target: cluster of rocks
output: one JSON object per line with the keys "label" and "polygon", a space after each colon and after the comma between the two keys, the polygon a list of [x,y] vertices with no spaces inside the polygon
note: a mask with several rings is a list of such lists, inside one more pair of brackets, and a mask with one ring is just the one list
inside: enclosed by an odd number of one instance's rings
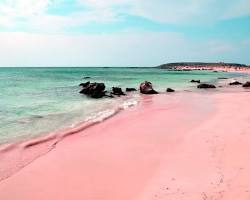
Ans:
{"label": "cluster of rocks", "polygon": [[[197,88],[202,89],[216,88],[216,86],[212,84],[205,83],[201,83],[200,80],[192,80],[189,82],[195,83],[199,83],[197,86]],[[250,87],[250,83],[249,81],[245,83],[244,84],[238,81],[233,81],[229,83],[230,86],[235,85],[242,85],[242,87],[246,87],[244,88]],[[226,79],[228,78],[224,78],[220,77],[219,79]],[[218,86],[221,87],[223,86]]]}
{"label": "cluster of rocks", "polygon": [[[127,94],[119,87],[112,87],[110,91],[105,91],[106,88],[104,83],[90,82],[89,80],[88,82],[82,83],[78,86],[81,86],[82,88],[80,92],[80,93],[88,96],[92,98],[112,97],[117,96],[122,96]],[[144,81],[146,82],[141,83],[139,87],[140,93],[143,94],[149,95],[154,94],[158,94],[158,93],[153,87],[152,83],[148,81]],[[214,84],[202,83],[201,82],[200,80],[191,80],[190,82],[194,83],[198,83],[197,88],[202,89],[213,89],[217,87]],[[250,82],[242,83],[238,81],[234,81],[229,83],[229,85],[241,85],[245,88],[250,87]],[[126,88],[126,92],[133,92],[138,90],[135,88]],[[176,91],[172,89],[167,87],[166,92],[174,92]]]}
{"label": "cluster of rocks", "polygon": [[[110,91],[107,91],[105,90],[106,88],[104,83],[90,82],[89,80],[88,82],[82,83],[78,86],[81,86],[82,88],[80,92],[80,93],[89,96],[87,97],[96,98],[108,97],[121,96],[126,95],[120,87],[112,87]],[[146,82],[141,83],[139,87],[140,93],[148,95],[153,94],[157,94],[159,93],[155,90],[154,89],[152,83],[148,81],[144,81]],[[135,88],[126,88],[126,92],[133,92],[138,90]],[[167,87],[166,92],[174,92],[176,91],[170,88],[168,88]]]}
{"label": "cluster of rocks", "polygon": [[216,88],[216,86],[212,84],[205,83],[201,83],[201,81],[199,80],[192,80],[189,82],[194,83],[198,83],[197,88],[202,89],[207,89]]}
{"label": "cluster of rocks", "polygon": [[82,87],[82,90],[79,92],[82,94],[84,94],[92,98],[101,98],[105,96],[106,96],[105,85],[104,83],[95,83],[97,82],[92,83],[89,81],[85,83],[80,83],[82,84],[78,85]]}
{"label": "cluster of rocks", "polygon": [[242,85],[242,87],[247,88],[249,88],[250,86],[250,81],[245,82],[244,84],[238,81],[232,81],[234,82],[230,82],[229,85]]}

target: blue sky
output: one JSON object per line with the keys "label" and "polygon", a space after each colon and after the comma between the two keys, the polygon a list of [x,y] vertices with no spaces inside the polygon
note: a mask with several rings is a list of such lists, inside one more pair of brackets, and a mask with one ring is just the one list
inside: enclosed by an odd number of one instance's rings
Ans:
{"label": "blue sky", "polygon": [[215,61],[234,62],[250,64],[250,0],[123,0],[0,0],[0,66],[153,66],[168,62],[189,61]]}

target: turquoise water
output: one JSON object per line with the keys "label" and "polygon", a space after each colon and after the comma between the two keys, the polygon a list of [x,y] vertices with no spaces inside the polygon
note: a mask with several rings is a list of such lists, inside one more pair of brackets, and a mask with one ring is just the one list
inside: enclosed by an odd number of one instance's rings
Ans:
{"label": "turquoise water", "polygon": [[139,100],[139,93],[132,93],[123,98],[93,100],[79,94],[80,88],[78,87],[79,83],[87,81],[82,78],[86,76],[91,77],[90,81],[104,82],[107,88],[114,86],[122,87],[124,89],[127,87],[134,87],[138,88],[139,84],[145,80],[151,81],[156,89],[161,92],[165,91],[167,87],[181,90],[194,88],[194,84],[188,83],[192,79],[199,79],[212,82],[217,80],[218,77],[229,77],[240,76],[237,74],[220,72],[216,73],[209,71],[170,71],[153,68],[0,68],[0,143],[22,140],[28,138],[35,137],[65,127],[70,127],[82,121],[109,114],[115,108],[124,105],[124,102],[133,104]]}

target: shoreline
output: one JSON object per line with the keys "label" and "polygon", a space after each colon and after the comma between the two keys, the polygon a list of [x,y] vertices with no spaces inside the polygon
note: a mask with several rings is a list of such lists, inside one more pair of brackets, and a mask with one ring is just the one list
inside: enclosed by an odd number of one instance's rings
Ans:
{"label": "shoreline", "polygon": [[[183,92],[172,94],[164,94],[153,96],[146,96],[140,104],[125,111],[97,125],[91,127],[80,133],[67,137],[55,146],[52,151],[48,152],[25,167],[12,176],[0,182],[0,198],[5,200],[24,199],[80,199],[97,198],[106,200],[118,199],[122,200],[129,199],[143,200],[150,199],[163,199],[167,197],[175,199],[197,199],[212,198],[233,199],[227,196],[233,194],[235,198],[239,195],[239,191],[250,189],[247,183],[247,172],[250,167],[244,154],[249,136],[246,131],[248,124],[246,120],[250,115],[247,110],[238,115],[236,114],[241,106],[247,105],[250,97],[250,92],[229,92],[224,93],[218,92]],[[246,178],[240,176],[244,182],[244,187],[239,186],[239,181],[235,182],[237,189],[226,190],[226,180],[234,177],[236,172],[242,173]],[[231,143],[243,141],[244,145],[237,145],[236,150]],[[234,167],[240,163],[244,163],[244,171]],[[244,192],[239,199],[244,199],[248,193]],[[224,169],[229,161],[229,168]],[[234,157],[238,163],[232,162]],[[232,132],[239,128],[239,132]],[[225,154],[225,159],[220,157]],[[236,128],[234,124],[240,124]],[[223,117],[225,122],[220,121]],[[238,153],[243,156],[238,157]]]}
{"label": "shoreline", "polygon": [[[31,199],[35,196],[39,199],[57,199],[56,194],[65,187],[63,181],[66,175],[69,180],[69,190],[64,190],[67,199],[80,199],[92,198],[92,195],[102,196],[102,200],[129,199],[141,200],[154,199],[165,199],[164,195],[179,199],[185,198],[188,192],[188,199],[202,199],[213,198],[228,192],[221,191],[211,196],[210,192],[215,193],[211,188],[211,184],[220,186],[224,182],[226,172],[213,166],[219,164],[209,161],[212,153],[216,157],[217,153],[205,144],[213,140],[207,132],[216,132],[216,138],[228,139],[224,132],[217,132],[212,127],[215,122],[219,128],[221,123],[221,130],[229,132],[237,139],[243,136],[230,132],[236,127],[234,123],[243,125],[238,128],[244,132],[249,128],[247,124],[250,114],[249,110],[243,111],[244,120],[240,121],[233,118],[241,108],[240,105],[247,107],[247,101],[250,97],[249,90],[235,86],[228,86],[228,81],[234,80],[231,78],[227,80],[218,80],[217,84],[224,87],[213,90],[203,90],[181,91],[170,94],[166,93],[155,95],[142,95],[138,105],[131,107],[127,105],[128,110],[120,106],[112,113],[94,121],[82,122],[74,127],[56,131],[44,136],[20,142],[0,145],[0,199]],[[186,169],[180,158],[189,163],[188,157],[195,164],[188,168],[188,173],[194,168],[211,182],[203,186],[202,190],[191,190],[184,185],[177,189],[182,182],[178,182],[174,184],[170,174],[166,173],[166,168],[179,177],[178,171],[185,176],[178,179],[187,178],[191,184],[203,185],[196,180],[196,173],[191,176],[186,174]],[[199,158],[200,154],[195,156],[184,152],[191,152],[195,154],[200,151],[204,153],[204,158]],[[211,171],[211,177],[206,177],[200,169]],[[81,191],[80,189],[75,192],[72,188],[79,188],[81,184],[88,189]],[[227,122],[233,126],[229,130],[227,124],[223,122],[225,113]],[[43,195],[37,188],[45,190],[48,196]],[[242,162],[248,167],[249,163],[243,158]],[[32,184],[32,196],[29,195],[29,188]],[[162,181],[166,181],[169,177],[170,181],[160,186]],[[109,188],[115,188],[120,192],[115,193]],[[176,188],[175,192],[169,190],[169,186]],[[246,183],[245,188],[250,191],[250,186]],[[158,191],[159,187],[165,187],[164,191]],[[180,155],[178,149],[184,151]],[[52,188],[56,184],[60,184],[56,188]],[[204,135],[198,135],[206,130]],[[206,146],[200,146],[199,142],[204,144]],[[12,191],[19,197],[13,196]],[[217,180],[210,180],[215,176]],[[51,181],[49,185],[42,185]],[[169,163],[174,166],[169,168]],[[227,149],[232,153],[233,149]],[[65,171],[61,172],[61,166]],[[246,141],[248,136],[245,133]]]}
{"label": "shoreline", "polygon": [[[112,135],[114,135],[113,130],[112,130],[116,123],[121,122],[127,123],[132,116],[135,120],[138,115],[144,115],[145,108],[151,114],[152,109],[157,111],[156,115],[161,113],[162,109],[166,111],[166,104],[169,109],[180,110],[177,112],[181,113],[181,108],[179,105],[180,98],[188,99],[186,97],[182,97],[182,94],[177,94],[175,95],[170,95],[164,94],[166,95],[149,96],[145,96],[145,99],[137,106],[129,109],[117,115],[94,126],[90,127],[84,131],[74,135],[69,135],[54,146],[49,142],[49,146],[53,146],[53,149],[48,149],[33,160],[23,168],[19,170],[11,176],[5,179],[0,182],[0,198],[1,196],[1,184],[4,184],[10,180],[17,175],[18,175],[38,161],[48,156],[53,152],[60,146],[66,142],[66,143],[72,140],[76,142],[80,137],[84,143],[90,138],[95,137],[93,138],[100,137],[106,139],[102,137],[106,134],[99,131],[108,124],[108,125]],[[32,153],[36,153],[36,146],[26,149],[28,150],[28,156],[32,157]],[[165,100],[169,101],[169,96],[171,99],[171,101],[167,103],[162,100],[160,96],[164,96]],[[183,93],[189,96],[190,95],[195,95],[195,93]],[[131,134],[130,134],[129,138],[132,139]],[[42,144],[47,146],[46,142]],[[98,139],[96,142],[102,141]],[[9,158],[13,156],[8,155]],[[93,129],[96,130],[98,131],[92,131]],[[156,104],[156,108],[154,105],[152,104]],[[190,118],[187,115],[186,118]],[[21,152],[26,154],[27,152]],[[8,168],[8,163],[6,163]],[[38,144],[38,148],[40,148],[39,146]],[[40,151],[43,149],[39,149]],[[161,109],[158,111],[156,110]],[[53,140],[50,141],[54,142]],[[196,118],[199,119],[199,117]],[[0,163],[3,164],[3,162]],[[140,122],[143,123],[145,122]],[[139,139],[141,138],[136,138]]]}
{"label": "shoreline", "polygon": [[[95,118],[91,120],[85,120],[80,122],[76,124],[72,127],[68,127],[51,132],[47,133],[47,134],[28,139],[23,140],[15,142],[12,142],[0,145],[0,183],[6,179],[7,179],[16,173],[20,170],[34,161],[40,157],[46,154],[55,148],[55,146],[65,138],[69,137],[72,135],[80,133],[91,127],[99,124],[109,119],[132,106],[135,106],[136,104],[129,102],[123,101],[128,104],[124,105],[120,105],[111,111],[105,110],[105,113],[101,116]],[[28,153],[32,150],[32,154]]]}
{"label": "shoreline", "polygon": [[[135,105],[130,104],[125,106],[125,108],[123,104],[116,108],[109,114],[93,120],[80,122],[75,125],[76,126],[57,130],[44,135],[21,141],[16,142],[12,142],[0,145],[0,182],[10,177],[14,174],[40,157],[44,155],[54,149],[56,145],[60,142],[65,138],[74,134],[80,133],[93,126],[98,126],[98,124],[110,119],[120,113],[120,111],[127,112],[127,108]],[[241,92],[246,89],[239,89],[235,90],[235,87],[227,87],[227,86],[230,79],[224,80],[218,80],[218,84],[224,84],[224,88],[218,88],[213,92],[217,93],[226,92]],[[198,91],[194,89],[193,91],[186,90],[175,92],[174,96],[179,95],[181,96],[187,92],[191,92],[195,94],[204,93],[204,91]],[[163,96],[166,95],[171,98],[174,94],[161,93],[157,95]],[[144,102],[143,98],[149,98],[143,95],[140,97],[139,104]],[[28,153],[32,150],[32,154]]]}
{"label": "shoreline", "polygon": [[230,64],[232,65],[225,65],[218,63],[214,63],[211,65],[204,63],[196,64],[196,65],[185,63],[171,63],[169,64],[165,64],[158,66],[158,67],[162,69],[179,70],[204,70],[215,71],[234,72],[239,72],[250,73],[250,66],[243,65],[237,64],[239,65]]}

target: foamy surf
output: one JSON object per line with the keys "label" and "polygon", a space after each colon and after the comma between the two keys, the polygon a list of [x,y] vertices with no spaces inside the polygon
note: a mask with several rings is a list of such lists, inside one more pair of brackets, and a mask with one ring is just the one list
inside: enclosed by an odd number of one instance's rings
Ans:
{"label": "foamy surf", "polygon": [[138,100],[130,98],[129,99],[125,98],[112,109],[107,109],[96,113],[89,116],[82,122],[67,128],[50,133],[44,136],[25,141],[7,144],[0,146],[0,181],[1,181],[11,176],[24,167],[36,159],[52,150],[62,140],[67,137],[71,135],[80,133],[84,134],[84,130],[92,126],[102,122],[112,117],[120,112],[138,104]]}

